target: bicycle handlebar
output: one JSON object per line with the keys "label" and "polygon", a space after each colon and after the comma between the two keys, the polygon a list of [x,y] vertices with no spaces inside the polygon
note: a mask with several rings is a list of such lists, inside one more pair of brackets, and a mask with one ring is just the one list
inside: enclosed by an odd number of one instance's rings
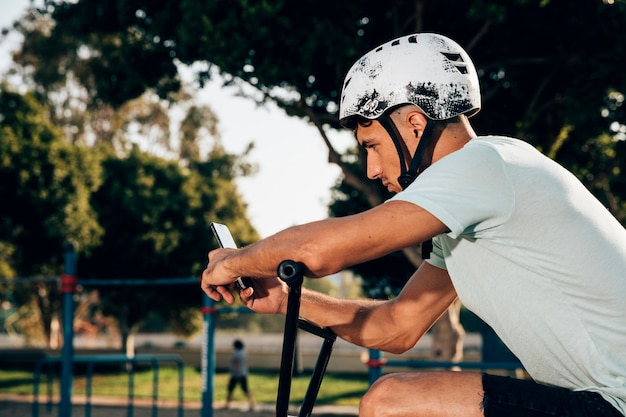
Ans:
{"label": "bicycle handlebar", "polygon": [[276,417],[288,417],[288,411],[294,360],[295,346],[298,327],[324,339],[304,400],[298,416],[303,417],[310,416],[316,398],[327,366],[329,361],[336,335],[329,329],[322,328],[299,318],[301,291],[303,280],[303,264],[290,260],[282,261],[277,270],[278,277],[289,286],[288,302],[286,311],[283,344],[277,397],[276,412]]}

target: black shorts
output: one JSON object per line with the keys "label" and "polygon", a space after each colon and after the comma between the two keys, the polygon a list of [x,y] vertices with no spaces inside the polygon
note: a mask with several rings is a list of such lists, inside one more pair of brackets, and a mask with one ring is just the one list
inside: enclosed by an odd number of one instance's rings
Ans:
{"label": "black shorts", "polygon": [[234,376],[231,376],[228,385],[228,392],[232,392],[238,383],[240,385],[243,392],[247,394],[248,392],[247,377],[245,376],[238,377]]}
{"label": "black shorts", "polygon": [[483,408],[485,417],[544,417],[548,416],[563,417],[589,417],[593,416],[616,417],[625,417],[610,404],[598,393],[585,391],[573,391],[563,388],[548,386],[536,383],[530,380],[524,380],[507,377],[483,374],[483,387],[484,391]]}

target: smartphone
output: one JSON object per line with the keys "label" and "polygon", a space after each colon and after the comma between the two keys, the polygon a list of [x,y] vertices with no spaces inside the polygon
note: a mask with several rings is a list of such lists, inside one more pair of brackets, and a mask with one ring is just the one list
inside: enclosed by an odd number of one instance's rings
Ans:
{"label": "smartphone", "polygon": [[[238,248],[227,225],[215,222],[211,222],[210,225],[212,231],[220,247],[225,248]],[[238,288],[240,290],[246,289],[252,285],[250,278],[244,278],[242,277],[237,280],[235,284]]]}

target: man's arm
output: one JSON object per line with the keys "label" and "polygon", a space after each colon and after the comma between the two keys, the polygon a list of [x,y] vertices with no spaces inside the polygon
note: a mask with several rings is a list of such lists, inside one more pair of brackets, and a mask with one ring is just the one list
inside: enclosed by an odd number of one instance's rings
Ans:
{"label": "man's arm", "polygon": [[241,276],[254,277],[275,277],[277,268],[280,262],[287,259],[302,263],[307,269],[305,274],[310,277],[317,277],[329,275],[350,266],[383,256],[395,251],[418,244],[446,230],[445,225],[419,206],[403,201],[391,201],[361,213],[344,217],[334,218],[293,227],[241,249],[216,249],[209,254],[209,264],[203,274],[202,288],[216,301],[222,298],[211,286],[228,285]]}
{"label": "man's arm", "polygon": [[447,271],[433,266],[424,262],[405,285],[398,297],[390,301],[370,300],[343,300],[303,289],[300,310],[300,316],[323,327],[329,327],[341,338],[360,346],[396,353],[401,353],[413,347],[457,297]]}
{"label": "man's arm", "polygon": [[[352,343],[365,347],[400,353],[412,348],[457,297],[447,272],[424,262],[405,285],[398,297],[390,301],[362,299],[340,299],[303,288],[300,307],[300,316],[322,327],[330,328],[340,337]],[[288,287],[277,278],[255,280],[254,291],[250,288],[239,292],[242,302],[252,310],[262,313],[273,313],[286,314],[287,305]]]}

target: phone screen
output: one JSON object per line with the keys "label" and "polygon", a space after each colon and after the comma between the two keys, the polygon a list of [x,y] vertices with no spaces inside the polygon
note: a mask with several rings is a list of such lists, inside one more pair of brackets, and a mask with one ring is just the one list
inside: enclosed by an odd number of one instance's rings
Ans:
{"label": "phone screen", "polygon": [[237,246],[228,227],[224,224],[212,222],[210,225],[212,230],[219,245],[223,248],[237,248]]}
{"label": "phone screen", "polygon": [[[215,222],[211,222],[210,226],[217,241],[221,248],[238,248],[227,225]],[[236,286],[241,290],[245,289],[251,286],[251,281],[249,278],[245,278],[241,277],[236,282]]]}

